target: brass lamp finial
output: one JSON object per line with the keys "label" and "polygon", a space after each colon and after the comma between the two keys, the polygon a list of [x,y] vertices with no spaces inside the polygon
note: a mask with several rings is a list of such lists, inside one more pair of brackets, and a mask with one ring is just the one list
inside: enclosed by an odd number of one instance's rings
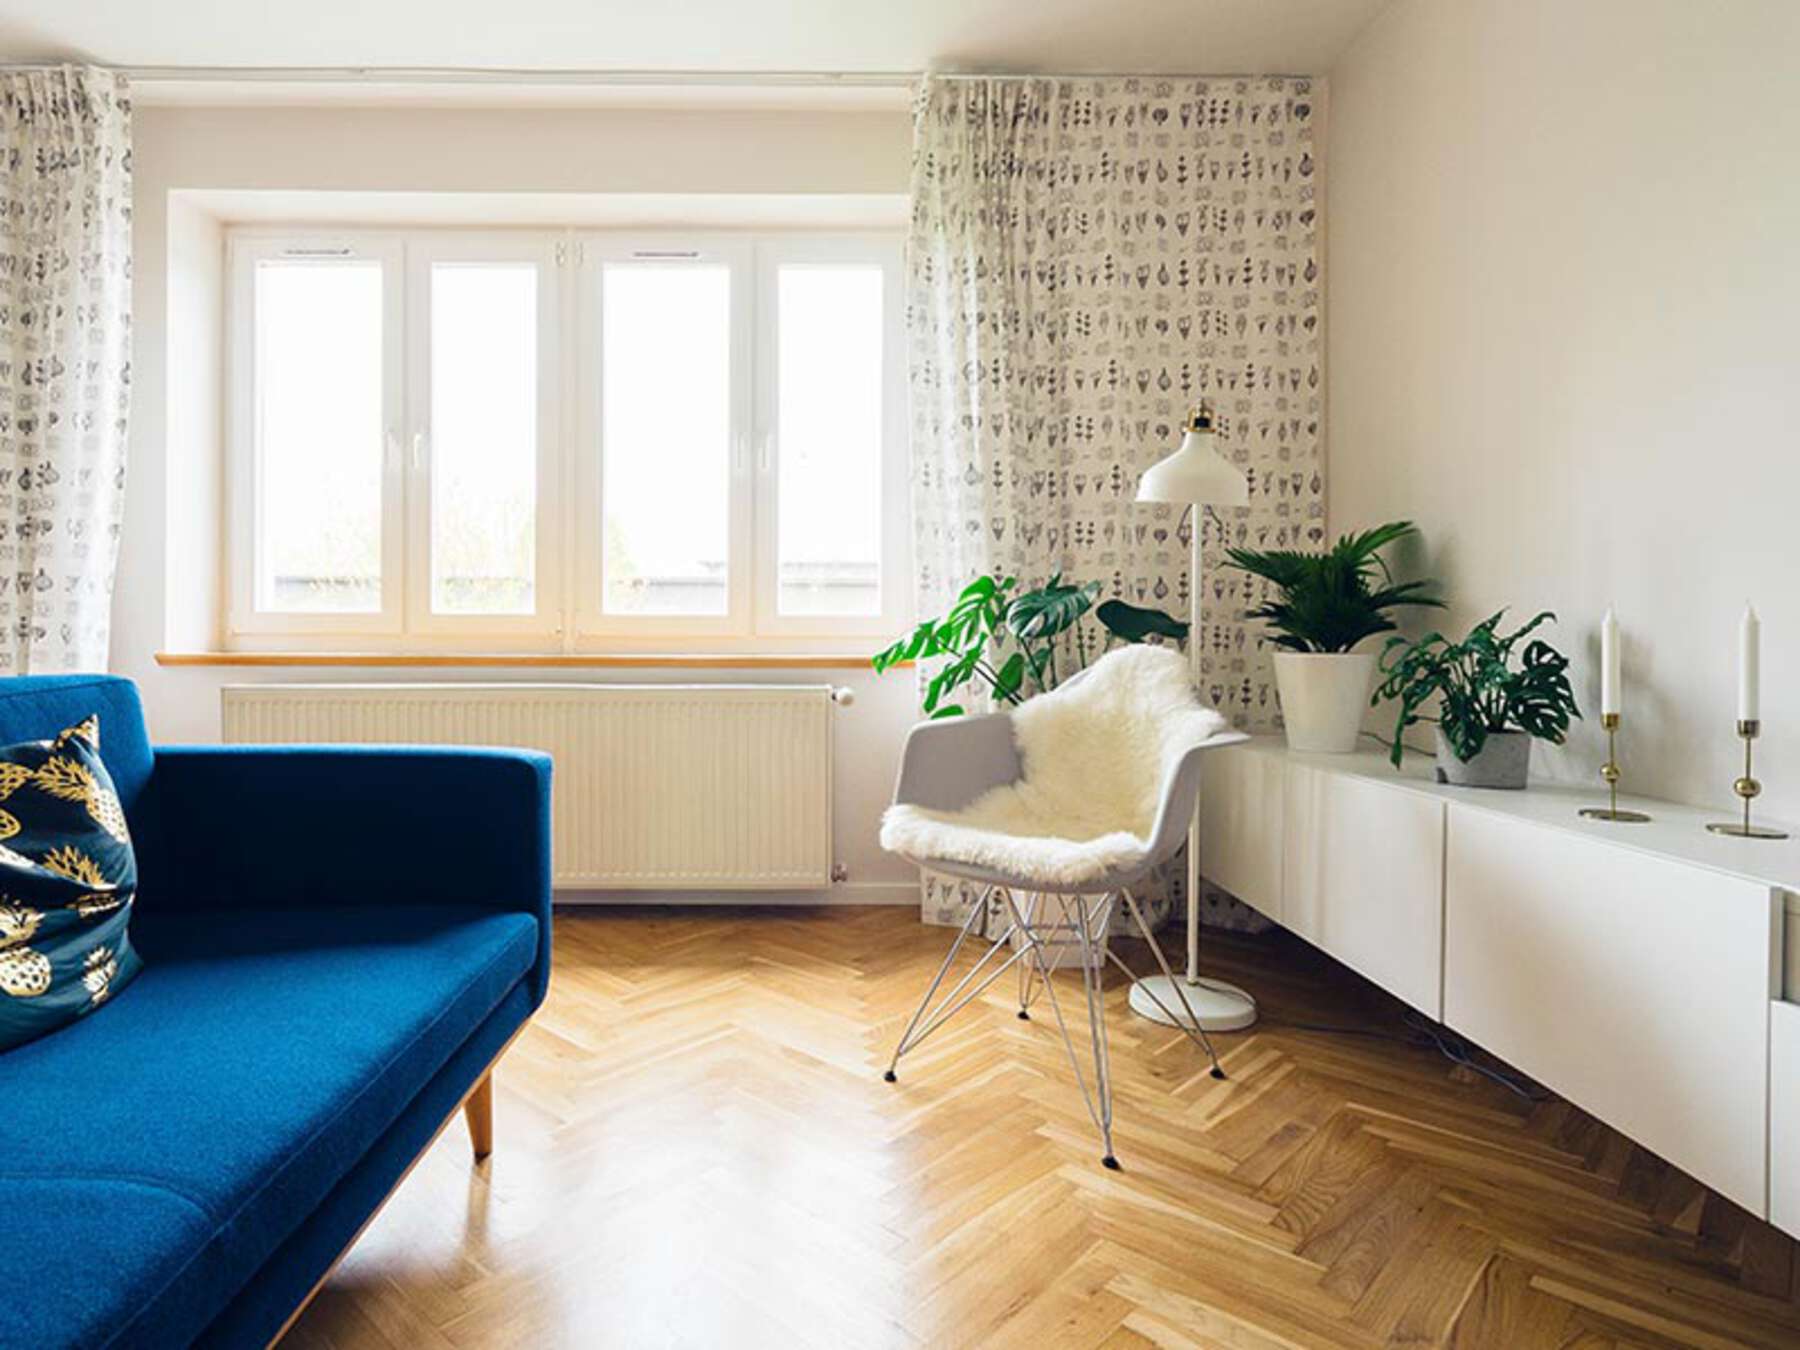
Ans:
{"label": "brass lamp finial", "polygon": [[1189,416],[1185,430],[1193,432],[1211,432],[1215,425],[1215,415],[1210,401],[1204,399],[1198,402]]}

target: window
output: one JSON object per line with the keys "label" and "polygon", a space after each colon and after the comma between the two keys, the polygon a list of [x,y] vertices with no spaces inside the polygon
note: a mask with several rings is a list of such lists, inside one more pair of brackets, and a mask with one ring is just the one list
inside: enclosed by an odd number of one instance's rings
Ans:
{"label": "window", "polygon": [[733,608],[734,441],[742,435],[743,348],[734,339],[734,290],[743,284],[735,258],[710,252],[648,260],[647,250],[601,257],[592,275],[597,297],[589,312],[598,328],[597,393],[599,418],[601,613],[608,622],[653,617],[681,626],[685,620],[729,621]]}
{"label": "window", "polygon": [[317,246],[249,259],[240,276],[240,303],[247,308],[250,350],[245,354],[252,394],[241,404],[241,437],[257,448],[240,511],[252,524],[240,585],[255,612],[278,624],[325,624],[347,628],[378,625],[389,610],[387,544],[395,537],[386,485],[389,428],[397,421],[399,402],[390,349],[397,287],[392,252],[379,247]]}
{"label": "window", "polygon": [[232,640],[246,646],[308,646],[366,634],[398,646],[576,650],[610,645],[744,647],[887,634],[905,625],[905,493],[898,243],[890,237],[725,233],[687,238],[565,232],[362,231],[302,237],[245,230],[232,235],[231,603]]}

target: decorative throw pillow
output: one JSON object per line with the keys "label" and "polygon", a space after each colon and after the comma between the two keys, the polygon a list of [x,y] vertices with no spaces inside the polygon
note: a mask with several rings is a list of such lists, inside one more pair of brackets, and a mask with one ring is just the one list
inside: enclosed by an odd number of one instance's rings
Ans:
{"label": "decorative throw pillow", "polygon": [[100,757],[98,717],[91,717],[52,740],[0,747],[0,1052],[31,1040],[85,1015],[115,995],[141,968],[126,931],[138,878],[123,809]]}

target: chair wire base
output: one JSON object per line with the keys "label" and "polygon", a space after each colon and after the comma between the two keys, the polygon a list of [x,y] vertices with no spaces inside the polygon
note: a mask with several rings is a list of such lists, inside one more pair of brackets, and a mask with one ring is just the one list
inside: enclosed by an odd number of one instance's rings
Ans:
{"label": "chair wire base", "polygon": [[[1120,1165],[1112,1149],[1113,1095],[1104,1013],[1104,977],[1108,960],[1131,981],[1137,977],[1111,947],[1107,929],[1121,900],[1164,975],[1168,978],[1187,1017],[1184,1022],[1152,994],[1152,999],[1208,1057],[1214,1079],[1226,1078],[1210,1038],[1198,1022],[1135,896],[1126,888],[1097,896],[1028,894],[1022,902],[1010,888],[990,885],[981,894],[899,1039],[884,1078],[895,1083],[898,1061],[989,988],[1013,965],[1019,966],[1019,1019],[1031,1021],[1030,1010],[1040,993],[1047,997],[1086,1107],[1103,1141],[1103,1165],[1116,1171]],[[1093,1083],[1091,1089],[1051,978],[1053,969],[1047,937],[1066,947],[1071,936],[1078,950],[1087,1009]],[[1004,898],[1008,920],[1004,930],[934,1008],[932,1003],[997,890]],[[1013,946],[1012,955],[989,970],[993,958],[1006,946]],[[1049,922],[1051,901],[1058,903],[1058,918]]]}

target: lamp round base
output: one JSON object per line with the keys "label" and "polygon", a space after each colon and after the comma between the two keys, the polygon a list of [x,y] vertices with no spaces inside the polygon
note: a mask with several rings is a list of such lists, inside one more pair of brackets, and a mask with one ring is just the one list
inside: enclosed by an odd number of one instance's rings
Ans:
{"label": "lamp round base", "polygon": [[1748,826],[1734,822],[1708,823],[1706,827],[1712,833],[1736,837],[1774,840],[1789,838],[1788,832],[1780,829],[1755,825]]}
{"label": "lamp round base", "polygon": [[1652,820],[1648,814],[1633,810],[1604,807],[1581,808],[1578,814],[1584,818],[1627,823],[1643,823]]}
{"label": "lamp round base", "polygon": [[1254,1024],[1258,1015],[1255,1000],[1247,991],[1228,982],[1206,979],[1192,985],[1182,979],[1178,993],[1175,981],[1161,975],[1134,981],[1130,993],[1130,1006],[1135,1013],[1163,1026],[1188,1026],[1183,1014],[1182,996],[1192,1009],[1200,1029],[1210,1032],[1224,1032],[1244,1029]]}

